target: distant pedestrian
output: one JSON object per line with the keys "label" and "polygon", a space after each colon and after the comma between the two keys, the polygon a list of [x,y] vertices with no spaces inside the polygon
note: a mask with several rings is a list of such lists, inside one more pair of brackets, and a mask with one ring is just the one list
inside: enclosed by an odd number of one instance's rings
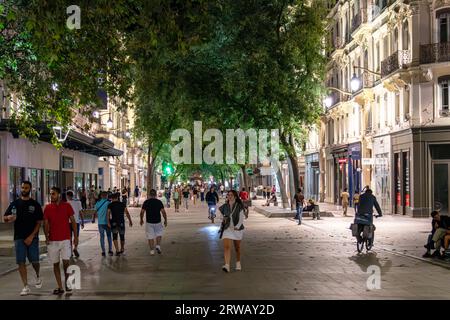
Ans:
{"label": "distant pedestrian", "polygon": [[[74,235],[74,239],[73,242],[76,248],[78,245],[78,240],[77,227],[72,207],[69,203],[60,201],[60,189],[56,187],[53,187],[50,194],[51,198],[51,203],[47,205],[44,210],[44,228],[48,251],[48,256],[50,261],[53,265],[53,270],[58,287],[52,293],[56,295],[60,295],[64,293],[61,277],[60,265],[60,261],[62,258],[64,273],[65,275],[66,293],[70,294],[73,290],[67,286],[68,275],[67,270],[69,266],[71,253],[71,228]],[[70,219],[70,224],[68,223]]]}
{"label": "distant pedestrian", "polygon": [[231,252],[231,247],[233,243],[236,254],[236,264],[235,271],[242,271],[241,260],[241,242],[243,238],[243,233],[244,227],[243,223],[245,218],[244,211],[244,207],[236,191],[231,189],[227,194],[227,202],[218,209],[223,214],[223,219],[221,229],[223,232],[222,236],[224,247],[224,257],[225,263],[221,270],[226,272],[230,272]]}
{"label": "distant pedestrian", "polygon": [[111,230],[108,226],[107,213],[109,202],[107,198],[108,194],[104,191],[101,196],[101,200],[97,202],[95,207],[96,213],[98,217],[98,229],[100,236],[100,244],[102,252],[102,256],[104,257],[106,256],[105,249],[105,232],[107,237],[108,243],[108,253],[111,257],[113,255],[112,246],[112,237]]}
{"label": "distant pedestrian", "polygon": [[82,207],[82,209],[87,209],[87,193],[85,189],[83,188],[81,191],[81,195],[79,199],[81,203]]}
{"label": "distant pedestrian", "polygon": [[301,225],[302,221],[303,209],[305,197],[304,196],[301,188],[298,188],[297,192],[294,196],[294,201],[296,205],[296,214],[295,219],[298,220],[298,225]]}
{"label": "distant pedestrian", "polygon": [[175,212],[179,212],[180,200],[180,190],[177,186],[172,194],[174,203],[175,211]]}
{"label": "distant pedestrian", "polygon": [[[154,256],[155,252],[155,247],[158,254],[162,254],[161,248],[161,244],[163,232],[163,226],[161,222],[161,213],[164,218],[164,227],[167,227],[167,216],[163,204],[160,200],[156,198],[157,193],[155,189],[151,189],[149,193],[149,198],[143,204],[140,215],[140,225],[142,226],[144,223],[143,217],[145,212],[146,218],[146,233],[150,250],[150,255]],[[156,248],[155,245],[155,239],[156,241]]]}
{"label": "distant pedestrian", "polygon": [[353,202],[354,206],[355,216],[358,212],[358,208],[360,199],[360,195],[358,190],[356,190],[353,197]]}
{"label": "distant pedestrian", "polygon": [[164,196],[166,200],[167,209],[168,208],[170,208],[170,205],[171,193],[169,189],[170,188],[165,188],[165,191]]}
{"label": "distant pedestrian", "polygon": [[124,188],[123,188],[122,192],[121,196],[122,194],[122,201],[125,205],[126,207],[128,204],[128,191],[126,187]]}
{"label": "distant pedestrian", "polygon": [[137,185],[135,186],[134,195],[135,200],[134,203],[135,201],[135,206],[139,206],[139,202],[140,192],[139,188]]}
{"label": "distant pedestrian", "polygon": [[198,190],[196,186],[194,186],[192,191],[193,193],[193,202],[194,206],[196,204],[196,200],[198,196]]}
{"label": "distant pedestrian", "polygon": [[266,198],[268,201],[271,197],[271,193],[273,192],[271,192],[271,188],[272,187],[268,186],[266,188]]}
{"label": "distant pedestrian", "polygon": [[189,210],[188,209],[188,206],[189,202],[190,192],[188,188],[186,187],[183,192],[183,199],[185,207],[185,211]]}
{"label": "distant pedestrian", "polygon": [[349,198],[350,196],[347,190],[349,189],[345,188],[344,187],[344,191],[341,194],[342,204],[343,210],[343,214],[346,218],[347,215],[347,211],[349,203]]}
{"label": "distant pedestrian", "polygon": [[89,209],[92,209],[94,207],[96,200],[96,196],[94,186],[92,185],[88,195],[89,201]]}
{"label": "distant pedestrian", "polygon": [[32,185],[29,181],[23,181],[21,185],[21,197],[11,203],[4,214],[3,222],[10,223],[14,222],[14,242],[17,266],[24,286],[20,294],[22,297],[31,293],[28,283],[26,259],[31,263],[36,275],[35,288],[42,288],[42,280],[40,276],[39,249],[39,232],[43,219],[43,213],[41,205],[36,201],[30,197]]}
{"label": "distant pedestrian", "polygon": [[[68,191],[67,194],[67,201],[71,206],[74,212],[74,216],[77,227],[77,233],[76,235],[79,239],[80,230],[80,226],[83,230],[84,228],[83,210],[82,207],[81,202],[78,200],[73,198],[74,195],[72,191]],[[71,244],[73,244],[73,254],[78,258],[79,256],[78,247],[72,240],[75,236],[70,227],[71,233]],[[71,249],[72,251],[72,246]]]}
{"label": "distant pedestrian", "polygon": [[[119,201],[120,194],[117,193],[112,195],[112,202],[108,204],[108,219],[107,217],[108,224],[108,228],[111,230],[113,238],[114,246],[116,250],[116,257],[124,253],[125,237],[125,214],[129,222],[129,226],[132,227],[132,221],[129,213],[125,203]],[[118,243],[118,236],[120,236],[120,250]]]}
{"label": "distant pedestrian", "polygon": [[200,189],[201,202],[204,202],[205,198],[205,187],[203,184]]}

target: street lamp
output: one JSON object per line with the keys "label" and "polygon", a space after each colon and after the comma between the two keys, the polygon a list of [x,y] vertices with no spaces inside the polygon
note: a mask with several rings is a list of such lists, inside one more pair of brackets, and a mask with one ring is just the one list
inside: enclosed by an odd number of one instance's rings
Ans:
{"label": "street lamp", "polygon": [[323,104],[327,107],[325,108],[330,108],[332,106],[333,100],[331,96],[330,95],[326,97],[323,102],[325,103]]}
{"label": "street lamp", "polygon": [[113,125],[113,123],[111,119],[112,118],[109,118],[106,124],[106,125],[108,129],[112,129]]}
{"label": "street lamp", "polygon": [[355,92],[359,89],[361,85],[361,81],[360,80],[356,75],[356,73],[354,73],[350,83],[352,92]]}
{"label": "street lamp", "polygon": [[[53,126],[52,128],[55,135],[58,141],[62,144],[65,142],[70,132],[71,128],[69,127],[66,133],[63,132],[63,128],[60,126]],[[62,168],[63,161],[62,160],[63,156],[62,156],[64,148],[62,146],[59,152],[59,178],[58,183],[61,189],[62,189],[62,175],[63,177]]]}

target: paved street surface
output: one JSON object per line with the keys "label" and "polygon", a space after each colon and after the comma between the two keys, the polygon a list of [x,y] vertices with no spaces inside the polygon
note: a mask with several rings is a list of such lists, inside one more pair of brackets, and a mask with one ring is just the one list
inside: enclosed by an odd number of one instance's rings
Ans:
{"label": "paved street surface", "polygon": [[[217,234],[220,221],[213,225],[207,221],[207,209],[205,205],[198,204],[187,212],[174,213],[172,208],[168,210],[169,222],[163,238],[162,255],[150,256],[145,237],[144,227],[139,226],[138,208],[131,209],[134,226],[127,229],[126,255],[119,257],[101,257],[96,225],[88,224],[81,233],[80,258],[75,262],[81,269],[81,290],[76,290],[72,296],[55,297],[51,293],[56,286],[51,265],[45,256],[42,262],[43,289],[31,287],[33,294],[23,298],[18,295],[22,287],[18,272],[12,272],[0,277],[0,299],[225,299],[446,299],[450,298],[450,287],[445,280],[450,274],[447,264],[436,265],[419,258],[424,251],[423,244],[430,226],[429,219],[415,219],[404,217],[385,216],[375,222],[377,227],[373,252],[359,255],[349,229],[352,218],[336,217],[314,221],[307,217],[300,226],[291,218],[268,218],[252,210],[245,224],[246,228],[242,248],[242,272],[234,272],[234,257],[232,265],[233,273],[225,274],[221,269],[223,262],[222,246]],[[369,290],[366,283],[368,279],[367,268],[372,265],[381,266],[381,289]]]}

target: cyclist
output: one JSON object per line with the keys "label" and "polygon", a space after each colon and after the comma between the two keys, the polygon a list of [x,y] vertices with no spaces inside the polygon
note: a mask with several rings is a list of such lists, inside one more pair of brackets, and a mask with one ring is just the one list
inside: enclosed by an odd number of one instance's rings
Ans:
{"label": "cyclist", "polygon": [[219,197],[213,186],[212,188],[211,186],[210,191],[207,192],[205,199],[208,205],[208,217],[214,224],[214,219],[216,215],[216,205],[219,201]]}
{"label": "cyclist", "polygon": [[372,190],[367,186],[365,192],[360,196],[359,203],[358,212],[356,213],[354,223],[358,225],[358,233],[357,240],[361,242],[361,233],[366,225],[371,226],[373,225],[373,208],[374,206],[378,214],[377,218],[382,216],[382,212],[380,207],[375,196],[372,194]]}

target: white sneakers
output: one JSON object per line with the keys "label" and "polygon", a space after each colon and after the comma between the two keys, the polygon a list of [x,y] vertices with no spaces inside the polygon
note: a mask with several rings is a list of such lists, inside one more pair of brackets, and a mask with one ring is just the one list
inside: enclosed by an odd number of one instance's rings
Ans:
{"label": "white sneakers", "polygon": [[162,253],[161,249],[159,245],[157,245],[156,248],[157,253],[160,254]]}
{"label": "white sneakers", "polygon": [[227,264],[225,264],[222,268],[223,271],[228,273],[229,271],[230,273],[230,266]]}
{"label": "white sneakers", "polygon": [[150,250],[150,255],[153,256],[155,255],[155,251],[154,250]]}
{"label": "white sneakers", "polygon": [[[228,264],[224,264],[226,265],[223,265],[222,270],[225,272],[229,273],[230,271],[230,266]],[[235,263],[237,264],[236,265],[235,270],[237,271],[241,271],[242,269],[242,267],[240,261],[239,261]]]}
{"label": "white sneakers", "polygon": [[38,289],[42,288],[43,281],[41,281],[43,280],[39,277],[36,278],[35,287]]}
{"label": "white sneakers", "polygon": [[29,287],[28,286],[27,284],[22,290],[20,294],[22,296],[26,296],[31,293],[31,291]]}

